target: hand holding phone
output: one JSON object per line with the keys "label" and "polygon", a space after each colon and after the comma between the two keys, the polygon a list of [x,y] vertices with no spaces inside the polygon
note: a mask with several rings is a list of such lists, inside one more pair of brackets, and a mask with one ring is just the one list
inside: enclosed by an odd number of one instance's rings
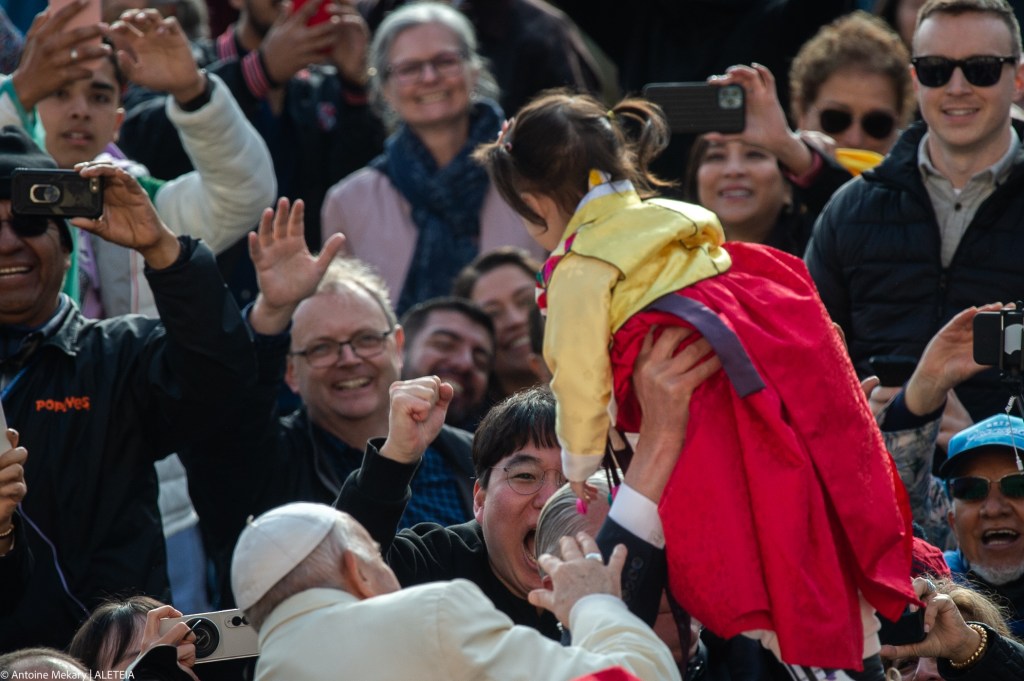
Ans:
{"label": "hand holding phone", "polygon": [[662,109],[672,133],[701,134],[710,132],[729,133],[741,133],[746,125],[745,94],[741,86],[733,84],[720,86],[702,82],[681,82],[677,83],[649,83],[643,87],[643,96]]}
{"label": "hand holding phone", "polygon": [[[78,29],[86,30],[99,25],[102,20],[102,0],[49,0],[49,8],[53,13],[69,6],[78,6],[77,11],[71,10],[75,12],[63,26],[63,33],[72,34]],[[102,42],[101,36],[97,35],[81,43],[76,43],[69,52],[73,62],[79,62],[86,68],[95,68],[98,62],[96,58],[90,60],[84,50],[85,47],[99,47]]]}
{"label": "hand holding phone", "polygon": [[41,100],[76,81],[91,77],[96,59],[110,57],[110,47],[101,43],[105,28],[99,21],[99,0],[73,0],[57,0],[58,4],[50,6],[43,20],[36,23],[26,36],[24,48],[18,66],[12,74],[12,81],[24,109],[30,110]]}
{"label": "hand holding phone", "polygon": [[314,3],[318,5],[316,11],[306,20],[306,26],[312,27],[325,22],[329,20],[331,16],[327,9],[332,0],[292,0],[292,9],[293,13],[297,12],[305,5],[309,3]]}
{"label": "hand holding phone", "polygon": [[12,212],[21,215],[37,215],[58,218],[84,217],[97,218],[103,213],[103,178],[84,178],[75,170],[62,170],[17,168],[12,172],[11,181]]}

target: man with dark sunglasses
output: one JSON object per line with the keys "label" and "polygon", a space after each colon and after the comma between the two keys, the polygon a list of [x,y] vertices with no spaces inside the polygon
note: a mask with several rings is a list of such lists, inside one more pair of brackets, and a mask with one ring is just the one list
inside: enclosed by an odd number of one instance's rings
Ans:
{"label": "man with dark sunglasses", "polygon": [[1003,414],[991,417],[962,431],[951,439],[947,461],[939,469],[951,502],[949,521],[959,545],[958,549],[946,552],[945,557],[954,575],[962,575],[979,587],[996,592],[1013,607],[1011,627],[1016,636],[1024,635],[1024,420]]}
{"label": "man with dark sunglasses", "polygon": [[[1012,9],[1005,0],[929,0],[920,10],[912,46],[912,61],[917,101],[923,120],[904,131],[883,163],[838,191],[817,221],[805,259],[828,311],[845,332],[851,357],[862,376],[870,375],[869,358],[876,355],[920,355],[929,339],[960,310],[996,300],[1015,301],[1024,289],[1024,157],[1021,142],[1024,127],[1011,121],[1011,105],[1024,89],[1024,70],[1020,67],[1021,33]],[[947,403],[947,417],[958,416],[964,425],[999,412],[1006,403],[995,371],[990,369],[959,385]],[[887,399],[898,389],[884,388]]]}
{"label": "man with dark sunglasses", "polygon": [[952,389],[984,369],[973,359],[973,322],[979,313],[992,313],[1003,307],[996,303],[964,310],[943,327],[928,344],[915,371],[900,391],[878,414],[879,425],[906,489],[915,521],[921,525],[929,542],[946,550],[944,558],[953,572],[1000,594],[1015,607],[1015,634],[1024,633],[1024,463],[1018,457],[1024,457],[1024,420],[1001,413],[961,430],[949,440],[948,457],[938,469],[938,476],[932,474],[936,442],[945,400]]}

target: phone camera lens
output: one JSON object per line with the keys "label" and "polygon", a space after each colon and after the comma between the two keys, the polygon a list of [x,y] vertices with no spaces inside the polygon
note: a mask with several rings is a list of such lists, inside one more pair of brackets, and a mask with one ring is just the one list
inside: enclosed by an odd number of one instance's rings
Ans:
{"label": "phone camera lens", "polygon": [[37,184],[31,186],[30,193],[30,197],[33,203],[50,205],[58,203],[61,196],[61,192],[59,188],[51,184]]}
{"label": "phone camera lens", "polygon": [[204,618],[195,618],[187,622],[196,637],[195,646],[197,659],[203,659],[213,654],[219,645],[220,641],[220,634],[216,626],[211,620]]}

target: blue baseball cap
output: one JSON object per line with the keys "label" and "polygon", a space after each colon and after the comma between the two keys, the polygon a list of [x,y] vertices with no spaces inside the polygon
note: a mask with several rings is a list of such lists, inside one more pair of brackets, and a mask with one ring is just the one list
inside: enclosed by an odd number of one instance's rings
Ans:
{"label": "blue baseball cap", "polygon": [[1024,421],[1020,418],[1001,414],[990,417],[959,432],[949,441],[947,460],[940,466],[939,475],[944,478],[948,477],[954,467],[965,461],[965,455],[982,448],[995,447],[1005,447],[1012,454],[1014,445],[1024,454]]}

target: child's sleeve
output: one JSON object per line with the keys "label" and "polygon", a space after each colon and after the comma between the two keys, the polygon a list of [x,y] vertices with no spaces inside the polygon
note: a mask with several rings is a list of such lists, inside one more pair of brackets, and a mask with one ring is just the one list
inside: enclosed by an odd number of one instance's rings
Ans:
{"label": "child's sleeve", "polygon": [[556,431],[562,451],[563,472],[571,481],[583,481],[599,468],[605,448],[610,421],[608,406],[612,396],[612,375],[609,357],[611,292],[620,277],[619,269],[600,260],[570,253],[559,263],[548,286],[548,317],[544,338],[544,357],[553,375],[551,386],[556,398]]}

